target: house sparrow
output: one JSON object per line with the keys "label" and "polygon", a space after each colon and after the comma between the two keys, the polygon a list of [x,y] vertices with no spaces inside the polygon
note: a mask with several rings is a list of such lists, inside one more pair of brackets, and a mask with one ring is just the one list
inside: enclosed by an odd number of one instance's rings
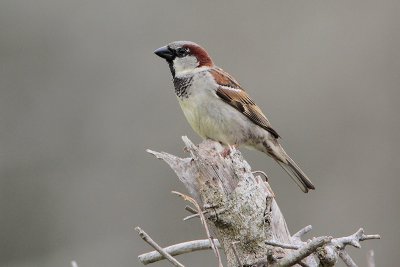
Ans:
{"label": "house sparrow", "polygon": [[305,193],[310,189],[316,189],[305,174],[287,154],[278,142],[279,136],[261,110],[233,77],[215,65],[205,49],[195,43],[187,41],[177,41],[157,49],[154,53],[167,61],[173,77],[173,81],[177,98],[185,116],[192,127],[202,138],[215,140],[227,145],[239,146],[240,145],[263,152],[273,158],[283,168]]}

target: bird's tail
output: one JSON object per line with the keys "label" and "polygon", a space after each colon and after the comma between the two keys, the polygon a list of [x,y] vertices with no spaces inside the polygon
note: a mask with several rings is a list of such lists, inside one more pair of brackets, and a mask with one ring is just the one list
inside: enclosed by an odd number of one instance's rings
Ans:
{"label": "bird's tail", "polygon": [[315,189],[315,187],[307,176],[293,160],[285,153],[285,158],[287,162],[285,163],[281,161],[277,160],[278,164],[285,170],[294,181],[301,189],[304,193],[306,193],[311,189]]}

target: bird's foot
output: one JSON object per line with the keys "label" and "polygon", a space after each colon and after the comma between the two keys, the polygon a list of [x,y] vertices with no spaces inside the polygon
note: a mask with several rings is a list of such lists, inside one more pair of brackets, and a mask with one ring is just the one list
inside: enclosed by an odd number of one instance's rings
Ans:
{"label": "bird's foot", "polygon": [[235,150],[237,146],[238,145],[229,145],[228,143],[228,146],[224,148],[225,149],[221,152],[221,156],[224,158],[226,158],[229,154],[230,156],[231,152]]}

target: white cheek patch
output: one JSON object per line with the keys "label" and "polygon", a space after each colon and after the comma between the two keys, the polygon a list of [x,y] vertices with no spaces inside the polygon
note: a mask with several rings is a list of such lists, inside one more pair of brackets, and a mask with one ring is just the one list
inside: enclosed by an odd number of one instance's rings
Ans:
{"label": "white cheek patch", "polygon": [[193,70],[200,65],[196,57],[192,56],[186,56],[182,58],[176,57],[173,61],[174,64],[173,64],[176,74],[182,74]]}

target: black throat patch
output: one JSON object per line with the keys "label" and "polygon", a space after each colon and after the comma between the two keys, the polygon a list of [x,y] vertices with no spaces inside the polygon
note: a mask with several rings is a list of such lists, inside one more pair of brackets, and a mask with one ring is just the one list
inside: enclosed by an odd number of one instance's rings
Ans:
{"label": "black throat patch", "polygon": [[175,70],[173,66],[173,62],[171,61],[167,61],[172,75],[173,77],[174,79],[175,77]]}
{"label": "black throat patch", "polygon": [[183,78],[174,77],[173,81],[176,95],[181,98],[188,98],[189,94],[187,89],[192,83],[192,81],[193,77],[181,77]]}

